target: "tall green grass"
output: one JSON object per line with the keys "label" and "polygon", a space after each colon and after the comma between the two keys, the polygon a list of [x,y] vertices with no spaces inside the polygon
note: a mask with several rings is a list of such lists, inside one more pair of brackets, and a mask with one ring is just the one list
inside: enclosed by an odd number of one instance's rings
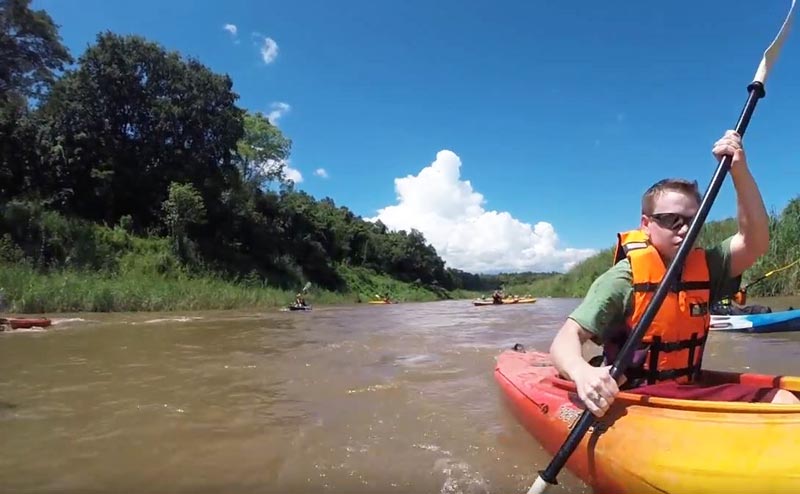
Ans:
{"label": "tall green grass", "polygon": [[[70,270],[42,273],[24,264],[5,264],[0,264],[0,281],[7,307],[5,312],[24,313],[146,311],[163,311],[279,307],[293,303],[296,291],[283,290],[272,287],[235,283],[210,276],[167,276],[150,273],[132,272],[117,274]],[[404,284],[375,273],[360,273],[356,276],[367,278],[370,282],[359,284],[356,289],[341,293],[321,290],[312,285],[304,296],[310,305],[364,302],[373,298],[375,293],[389,293],[392,299],[400,301],[419,301],[441,299],[435,292]]]}

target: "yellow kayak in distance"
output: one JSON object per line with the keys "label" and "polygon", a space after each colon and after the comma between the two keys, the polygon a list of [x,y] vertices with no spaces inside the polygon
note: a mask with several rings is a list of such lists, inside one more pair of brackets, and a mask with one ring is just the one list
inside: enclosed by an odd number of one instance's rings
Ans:
{"label": "yellow kayak in distance", "polygon": [[399,303],[395,301],[374,300],[371,300],[367,302],[369,303],[367,304],[386,305]]}
{"label": "yellow kayak in distance", "polygon": [[473,300],[473,305],[478,306],[506,305],[521,304],[529,304],[534,303],[538,300],[533,297],[528,297],[526,298],[505,299],[500,303],[496,303],[490,299],[483,299]]}

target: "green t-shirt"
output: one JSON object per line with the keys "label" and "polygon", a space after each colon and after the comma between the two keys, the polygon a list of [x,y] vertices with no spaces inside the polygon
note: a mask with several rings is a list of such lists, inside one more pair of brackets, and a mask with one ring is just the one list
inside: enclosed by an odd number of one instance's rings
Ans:
{"label": "green t-shirt", "polygon": [[[593,340],[601,345],[607,332],[624,326],[626,317],[633,313],[633,286],[631,265],[628,259],[623,259],[597,278],[592,284],[581,304],[568,316],[593,335]],[[730,270],[731,238],[728,238],[718,245],[705,251],[711,285],[711,301],[715,300],[727,284]]]}

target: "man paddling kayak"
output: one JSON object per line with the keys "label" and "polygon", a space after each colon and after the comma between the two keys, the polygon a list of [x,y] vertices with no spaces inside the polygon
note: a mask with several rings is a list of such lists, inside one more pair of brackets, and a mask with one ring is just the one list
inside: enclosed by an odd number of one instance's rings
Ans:
{"label": "man paddling kayak", "polygon": [[[737,194],[738,233],[710,249],[694,249],[687,258],[681,279],[667,296],[625,375],[623,387],[633,393],[663,397],[701,400],[788,403],[800,403],[792,392],[771,388],[761,388],[737,383],[708,386],[700,381],[701,363],[710,321],[709,306],[728,280],[739,276],[767,251],[769,242],[768,218],[758,187],[749,171],[740,136],[729,130],[713,147],[712,152],[718,161],[724,155],[732,155],[731,174]],[[614,265],[594,281],[581,305],[572,312],[552,342],[550,353],[555,366],[563,376],[574,380],[580,399],[595,416],[604,416],[620,389],[609,373],[610,365],[592,366],[582,358],[581,345],[590,339],[604,346],[604,364],[612,363],[627,337],[640,319],[687,232],[701,202],[696,182],[668,178],[655,184],[643,195],[639,230],[619,233]]]}

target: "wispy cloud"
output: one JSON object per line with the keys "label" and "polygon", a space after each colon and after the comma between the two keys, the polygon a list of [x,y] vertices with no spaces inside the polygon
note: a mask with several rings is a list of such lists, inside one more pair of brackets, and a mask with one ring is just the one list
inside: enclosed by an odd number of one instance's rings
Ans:
{"label": "wispy cloud", "polygon": [[230,33],[234,38],[237,34],[238,30],[236,25],[228,23],[223,26],[223,29]]}
{"label": "wispy cloud", "polygon": [[268,117],[270,123],[277,126],[279,119],[291,110],[291,106],[287,103],[283,102],[273,102],[270,107],[271,108]]}
{"label": "wispy cloud", "polygon": [[227,23],[223,25],[223,30],[227,31],[230,35],[233,40],[234,44],[235,44],[239,45],[240,41],[238,38],[238,29],[236,25],[231,23]]}
{"label": "wispy cloud", "polygon": [[278,55],[279,48],[277,43],[273,39],[269,37],[265,37],[263,40],[262,45],[260,49],[263,60],[265,64],[271,64],[275,60]]}
{"label": "wispy cloud", "polygon": [[327,179],[329,176],[327,172],[324,168],[319,168],[314,171],[314,175],[322,178]]}

